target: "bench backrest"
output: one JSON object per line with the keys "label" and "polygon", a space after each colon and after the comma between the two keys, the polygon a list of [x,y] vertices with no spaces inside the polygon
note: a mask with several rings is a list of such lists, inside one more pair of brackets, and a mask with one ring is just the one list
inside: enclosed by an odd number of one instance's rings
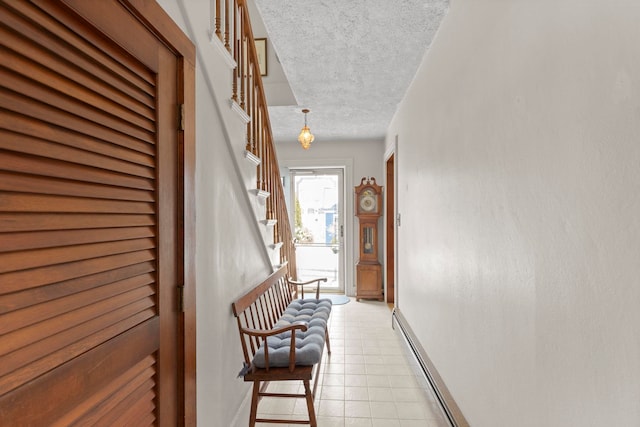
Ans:
{"label": "bench backrest", "polygon": [[[256,329],[271,329],[275,324],[291,301],[297,298],[297,288],[287,282],[288,266],[284,265],[262,282],[237,300],[232,303],[233,313],[237,320],[239,329],[245,328]],[[255,354],[262,344],[263,339],[246,335],[241,333],[242,346],[246,364],[249,365]]]}

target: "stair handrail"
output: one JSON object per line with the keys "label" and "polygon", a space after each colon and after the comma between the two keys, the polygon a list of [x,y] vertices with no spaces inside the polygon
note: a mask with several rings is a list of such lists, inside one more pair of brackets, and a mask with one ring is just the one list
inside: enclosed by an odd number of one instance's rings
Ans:
{"label": "stair handrail", "polygon": [[283,242],[280,251],[280,263],[288,263],[290,277],[297,279],[295,247],[292,231],[286,206],[286,200],[279,169],[259,63],[247,4],[246,0],[215,0],[214,19],[214,32],[237,63],[232,80],[232,100],[248,115],[246,149],[261,160],[257,167],[257,188],[270,194],[266,202],[266,220],[276,220],[273,230],[274,242]]}

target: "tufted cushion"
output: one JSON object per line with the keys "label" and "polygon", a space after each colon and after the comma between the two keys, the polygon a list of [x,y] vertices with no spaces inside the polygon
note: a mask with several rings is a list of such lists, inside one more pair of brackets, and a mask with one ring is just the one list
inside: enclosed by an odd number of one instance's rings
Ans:
{"label": "tufted cushion", "polygon": [[[285,327],[297,322],[304,322],[308,329],[304,332],[296,329],[295,338],[295,363],[302,366],[313,365],[320,361],[324,345],[326,331],[332,303],[330,299],[306,299],[292,301],[274,327]],[[283,333],[267,337],[267,341],[269,360],[269,367],[287,367],[289,363],[289,355],[291,340],[291,330]],[[256,367],[265,368],[264,346],[256,352],[253,362]]]}

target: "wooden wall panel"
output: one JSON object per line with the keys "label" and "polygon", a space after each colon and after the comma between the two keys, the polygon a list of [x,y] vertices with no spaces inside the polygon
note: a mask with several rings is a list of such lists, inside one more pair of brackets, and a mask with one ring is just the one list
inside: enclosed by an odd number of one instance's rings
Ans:
{"label": "wooden wall panel", "polygon": [[[94,425],[83,421],[96,416],[102,407],[113,405],[113,400],[126,400],[131,393],[125,386],[139,376],[149,378],[154,375],[155,365],[154,349],[159,347],[158,337],[159,323],[157,318],[129,330],[62,365],[58,369],[50,371],[21,387],[14,392],[0,395],[0,420],[17,420],[21,422],[7,425],[27,425],[36,426],[71,425],[70,419],[78,419],[76,425]],[[128,351],[119,351],[124,347]]]}

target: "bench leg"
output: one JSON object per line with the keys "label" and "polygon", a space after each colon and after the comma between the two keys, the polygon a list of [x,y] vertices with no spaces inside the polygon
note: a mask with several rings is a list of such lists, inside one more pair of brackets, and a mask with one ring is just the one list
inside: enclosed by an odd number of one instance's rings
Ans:
{"label": "bench leg", "polygon": [[313,427],[317,427],[313,398],[310,387],[309,380],[303,380],[308,411],[310,426]]}
{"label": "bench leg", "polygon": [[326,341],[327,349],[328,354],[331,354],[330,342],[329,338],[328,329],[326,329],[325,332],[325,337]]}
{"label": "bench leg", "polygon": [[257,415],[257,408],[259,399],[260,385],[260,381],[254,381],[253,385],[253,389],[251,405],[250,419],[249,423],[249,427],[255,427]]}

